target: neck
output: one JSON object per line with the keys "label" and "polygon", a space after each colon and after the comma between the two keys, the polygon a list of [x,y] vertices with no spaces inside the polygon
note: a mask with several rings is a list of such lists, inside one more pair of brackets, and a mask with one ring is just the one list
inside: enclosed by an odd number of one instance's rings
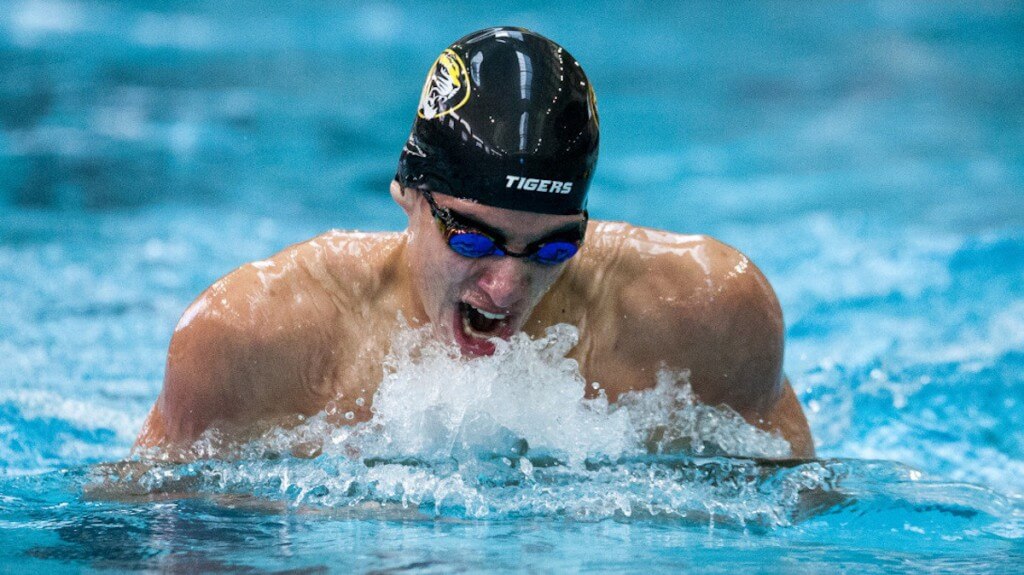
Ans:
{"label": "neck", "polygon": [[385,280],[393,284],[397,310],[401,312],[407,321],[414,327],[429,324],[429,318],[426,312],[421,298],[415,287],[410,269],[409,254],[409,245],[410,231],[406,230],[400,234],[400,240],[393,254],[388,259],[384,267]]}

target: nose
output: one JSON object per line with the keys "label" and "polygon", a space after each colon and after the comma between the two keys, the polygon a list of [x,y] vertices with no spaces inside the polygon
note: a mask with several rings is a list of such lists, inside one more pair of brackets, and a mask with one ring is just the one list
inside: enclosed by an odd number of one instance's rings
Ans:
{"label": "nose", "polygon": [[517,258],[509,257],[501,257],[497,258],[486,258],[486,265],[477,282],[477,286],[487,295],[495,306],[506,309],[511,308],[526,295],[530,279],[527,263]]}

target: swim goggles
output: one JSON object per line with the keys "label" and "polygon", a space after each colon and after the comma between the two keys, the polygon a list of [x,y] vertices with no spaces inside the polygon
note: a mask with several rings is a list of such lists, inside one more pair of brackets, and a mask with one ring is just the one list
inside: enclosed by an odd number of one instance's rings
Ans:
{"label": "swim goggles", "polygon": [[529,244],[525,251],[516,253],[508,249],[500,233],[495,230],[481,231],[481,224],[469,221],[446,208],[441,208],[435,201],[430,191],[417,187],[427,201],[440,230],[448,245],[454,252],[465,257],[476,259],[491,256],[507,256],[526,259],[545,265],[556,265],[567,261],[577,253],[582,244],[588,219],[587,211],[583,212],[583,218],[578,228]]}

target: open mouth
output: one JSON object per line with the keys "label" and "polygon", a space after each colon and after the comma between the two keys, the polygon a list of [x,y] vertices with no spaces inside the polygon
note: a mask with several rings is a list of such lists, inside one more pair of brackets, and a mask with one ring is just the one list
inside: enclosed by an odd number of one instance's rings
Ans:
{"label": "open mouth", "polygon": [[495,337],[506,338],[512,334],[512,314],[493,312],[477,308],[465,302],[460,302],[456,313],[455,324],[456,339],[463,352],[472,355],[490,355],[494,353],[494,344],[488,340]]}

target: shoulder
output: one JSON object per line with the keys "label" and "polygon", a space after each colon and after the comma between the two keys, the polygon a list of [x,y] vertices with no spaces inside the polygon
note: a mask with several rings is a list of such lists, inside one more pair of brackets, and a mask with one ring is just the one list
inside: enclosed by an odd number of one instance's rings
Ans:
{"label": "shoulder", "polygon": [[279,412],[300,412],[315,396],[325,393],[323,373],[334,360],[335,349],[324,342],[336,343],[351,294],[368,274],[373,262],[362,250],[384,240],[369,234],[330,232],[291,246],[266,259],[245,264],[213,283],[186,309],[175,328],[168,353],[163,392],[158,402],[169,438],[193,438],[215,421],[243,420]]}
{"label": "shoulder", "polygon": [[726,402],[741,411],[759,408],[763,402],[772,403],[781,388],[781,369],[784,326],[777,297],[763,273],[739,250],[708,236],[686,235],[616,223],[601,223],[595,228],[596,261],[611,285],[612,296],[617,306],[620,345],[639,361],[690,370],[693,386],[703,400],[711,403]]}
{"label": "shoulder", "polygon": [[327,268],[320,243],[322,235],[311,240],[295,244],[266,259],[246,263],[214,282],[186,309],[175,328],[175,337],[198,329],[216,327],[247,333],[254,336],[263,334],[261,328],[271,326],[276,316],[294,317],[295,313],[314,304],[316,298],[326,296],[331,290],[331,277],[324,272]]}
{"label": "shoulder", "polygon": [[187,329],[197,320],[259,335],[285,328],[280,322],[285,319],[292,320],[310,315],[322,318],[330,314],[328,303],[336,299],[345,299],[360,283],[378,275],[378,260],[385,259],[389,247],[397,243],[399,234],[370,234],[332,230],[309,240],[294,244],[267,258],[242,265],[212,284],[185,311],[175,329],[176,334]]}
{"label": "shoulder", "polygon": [[634,305],[632,311],[642,316],[651,313],[661,314],[668,310],[689,311],[751,311],[751,308],[780,313],[777,299],[767,279],[752,261],[737,249],[707,235],[687,235],[615,222],[597,222],[588,238],[588,265],[604,275],[620,276],[623,300]]}

